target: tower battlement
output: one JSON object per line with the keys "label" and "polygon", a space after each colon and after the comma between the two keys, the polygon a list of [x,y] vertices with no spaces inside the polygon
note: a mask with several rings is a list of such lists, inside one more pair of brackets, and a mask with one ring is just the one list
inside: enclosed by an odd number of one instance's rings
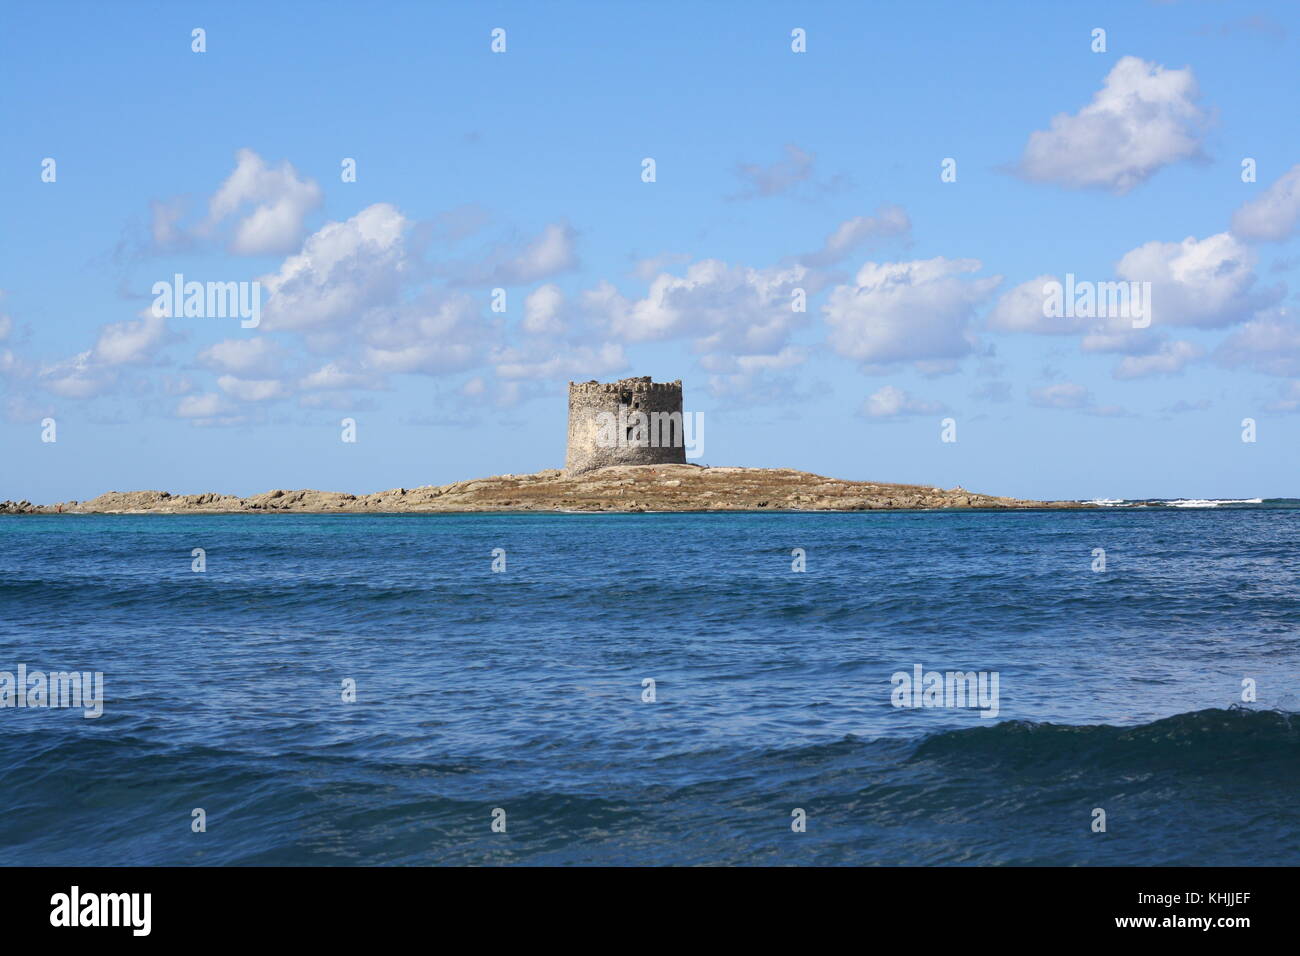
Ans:
{"label": "tower battlement", "polygon": [[654,383],[649,376],[625,378],[616,382],[603,383],[593,380],[586,382],[569,384],[570,394],[579,393],[619,393],[624,391],[643,392],[674,392],[681,393],[682,385],[680,380],[666,383]]}
{"label": "tower battlement", "polygon": [[[613,465],[686,464],[685,447],[682,438],[682,385],[680,380],[664,383],[654,383],[648,375],[606,383],[594,381],[569,384],[569,413],[565,472],[571,475]],[[658,440],[666,433],[668,441]]]}

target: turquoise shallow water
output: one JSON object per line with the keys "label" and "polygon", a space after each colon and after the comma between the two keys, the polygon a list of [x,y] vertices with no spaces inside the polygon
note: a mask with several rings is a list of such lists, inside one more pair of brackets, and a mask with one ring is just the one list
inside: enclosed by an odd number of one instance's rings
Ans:
{"label": "turquoise shallow water", "polygon": [[[1300,738],[1290,722],[1300,688],[1300,509],[1274,505],[1211,509],[1108,509],[1090,512],[653,515],[292,516],[43,516],[0,519],[0,669],[103,671],[104,716],[89,721],[73,710],[0,708],[0,864],[822,863],[1293,864],[1300,852]],[[891,674],[922,669],[997,672],[999,714],[988,720],[972,709],[893,707]],[[1258,701],[1239,711],[1243,677],[1257,682]],[[207,811],[207,833],[190,832],[193,808]],[[191,549],[206,549],[207,572],[191,571]],[[1090,832],[1095,807],[1107,811],[1107,833]],[[807,811],[807,832],[791,832],[793,809]],[[493,809],[505,810],[506,833],[491,832]],[[806,551],[806,572],[791,571],[793,548]],[[356,703],[341,700],[343,680],[356,681]],[[1106,549],[1106,572],[1093,572],[1094,548]],[[491,571],[495,548],[506,551],[505,573]],[[644,680],[654,679],[656,701],[642,701]]]}

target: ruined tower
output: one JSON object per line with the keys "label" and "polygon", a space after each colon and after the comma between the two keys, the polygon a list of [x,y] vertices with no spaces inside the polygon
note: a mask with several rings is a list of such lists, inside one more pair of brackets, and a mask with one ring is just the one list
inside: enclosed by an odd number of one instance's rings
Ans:
{"label": "ruined tower", "polygon": [[589,382],[569,384],[569,402],[566,474],[572,475],[612,465],[686,464],[686,457],[682,426],[682,386],[680,380],[668,383],[655,383],[645,376],[624,379],[610,383]]}

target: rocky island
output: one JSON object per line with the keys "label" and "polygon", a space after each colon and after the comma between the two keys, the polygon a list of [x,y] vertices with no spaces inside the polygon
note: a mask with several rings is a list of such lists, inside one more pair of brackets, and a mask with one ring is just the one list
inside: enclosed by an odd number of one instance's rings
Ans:
{"label": "rocky island", "polygon": [[791,469],[701,466],[690,464],[614,465],[570,476],[556,469],[521,475],[510,474],[443,485],[393,489],[365,495],[309,490],[274,490],[248,497],[209,493],[176,495],[163,491],[108,492],[90,500],[46,505],[10,501],[0,502],[0,514],[176,513],[328,513],[581,512],[722,511],[864,511],[868,510],[1080,508],[1077,502],[1047,502],[986,495],[959,488],[943,489],[925,486],[840,480]]}

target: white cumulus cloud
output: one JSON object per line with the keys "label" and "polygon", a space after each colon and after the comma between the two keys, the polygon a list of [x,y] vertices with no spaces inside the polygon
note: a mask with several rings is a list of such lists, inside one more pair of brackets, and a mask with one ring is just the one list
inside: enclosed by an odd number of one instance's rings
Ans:
{"label": "white cumulus cloud", "polygon": [[986,318],[986,323],[989,328],[997,331],[1053,335],[1079,333],[1096,320],[1088,318],[1046,315],[1044,306],[1049,297],[1044,287],[1061,281],[1052,275],[1042,275],[1011,288],[1000,296]]}
{"label": "white cumulus cloud", "polygon": [[842,356],[870,364],[959,359],[973,351],[975,338],[969,327],[975,306],[989,298],[1003,277],[973,278],[969,276],[983,267],[979,260],[936,258],[920,261],[863,264],[852,284],[838,285],[831,290],[824,308],[831,347]]}
{"label": "white cumulus cloud", "polygon": [[1191,68],[1171,69],[1128,55],[1114,65],[1090,103],[1074,114],[1057,114],[1048,129],[1031,133],[1018,169],[1026,179],[1076,187],[1099,187],[1121,194],[1142,183],[1164,166],[1200,155],[1200,136],[1209,116],[1197,105],[1198,89]]}
{"label": "white cumulus cloud", "polygon": [[503,287],[528,284],[577,269],[579,262],[576,251],[576,231],[565,223],[553,223],[548,225],[537,235],[525,241],[498,245],[479,261],[442,264],[439,271],[451,284],[461,286],[498,286]]}
{"label": "white cumulus cloud", "polygon": [[1040,407],[1063,409],[1082,409],[1093,405],[1093,398],[1090,392],[1085,386],[1075,383],[1059,383],[1029,390],[1030,403]]}
{"label": "white cumulus cloud", "polygon": [[898,238],[909,236],[911,229],[911,219],[903,208],[892,204],[884,204],[877,208],[873,216],[859,216],[844,221],[827,237],[819,251],[801,257],[803,264],[814,267],[823,267],[839,261],[871,239]]}
{"label": "white cumulus cloud", "polygon": [[193,419],[210,419],[224,414],[228,407],[219,393],[205,393],[195,395],[188,395],[182,398],[177,407],[175,414],[179,417]]}
{"label": "white cumulus cloud", "polygon": [[1213,356],[1216,363],[1227,367],[1249,367],[1266,374],[1282,376],[1300,376],[1300,323],[1290,309],[1279,307],[1262,313],[1243,325],[1217,346]]}
{"label": "white cumulus cloud", "polygon": [[246,376],[269,375],[277,369],[280,352],[271,340],[263,336],[242,339],[228,339],[214,344],[200,351],[197,356],[198,362],[219,371]]}
{"label": "white cumulus cloud", "polygon": [[218,386],[226,393],[243,402],[262,402],[284,397],[287,392],[282,382],[273,379],[255,380],[239,378],[231,375],[222,375],[217,380]]}
{"label": "white cumulus cloud", "polygon": [[63,361],[42,367],[39,376],[41,386],[51,392],[66,398],[85,399],[104,393],[117,383],[117,375],[114,370],[94,361],[92,351],[88,350]]}
{"label": "white cumulus cloud", "polygon": [[915,398],[902,389],[891,385],[886,385],[869,396],[862,405],[860,411],[863,416],[873,420],[895,419],[926,414],[937,414],[946,410],[942,404]]}
{"label": "white cumulus cloud", "polygon": [[561,290],[553,284],[546,284],[536,289],[527,296],[524,303],[524,318],[522,324],[524,331],[535,334],[554,334],[563,332],[565,327],[559,315],[560,309],[564,301],[564,296]]}
{"label": "white cumulus cloud", "polygon": [[285,259],[278,272],[260,279],[271,300],[264,306],[262,324],[265,329],[304,330],[357,320],[368,308],[395,300],[408,268],[403,237],[409,223],[395,207],[384,202],[369,206],[344,222],[330,222],[307,239],[300,252]]}
{"label": "white cumulus cloud", "polygon": [[145,311],[138,320],[109,324],[102,327],[92,353],[93,360],[104,365],[140,364],[151,360],[155,348],[167,339],[166,319],[152,315],[151,311]]}
{"label": "white cumulus cloud", "polygon": [[629,343],[691,337],[700,353],[724,352],[736,355],[775,354],[785,347],[792,330],[806,323],[807,315],[793,309],[793,291],[803,285],[808,271],[803,267],[761,269],[730,265],[712,258],[692,263],[681,276],[663,272],[651,281],[646,297],[629,302],[606,282],[584,295],[586,307],[600,313],[611,334]]}
{"label": "white cumulus cloud", "polygon": [[[306,215],[321,203],[322,193],[316,182],[300,178],[292,165],[286,161],[276,168],[271,167],[253,150],[245,148],[237,152],[235,169],[209,200],[208,230],[229,217],[239,215],[230,244],[232,253],[247,255],[283,253],[292,250],[300,240]],[[174,231],[174,213],[160,217],[155,209],[154,238],[159,239],[160,221],[165,231]]]}
{"label": "white cumulus cloud", "polygon": [[1143,355],[1131,355],[1124,357],[1114,371],[1114,377],[1121,379],[1132,379],[1160,375],[1180,374],[1187,364],[1199,358],[1204,354],[1204,350],[1195,344],[1182,340],[1161,342],[1154,351]]}
{"label": "white cumulus cloud", "polygon": [[1233,215],[1231,229],[1234,234],[1244,239],[1278,241],[1286,239],[1295,231],[1300,219],[1300,164],[1297,164],[1280,177],[1257,198],[1242,205]]}
{"label": "white cumulus cloud", "polygon": [[1115,270],[1122,280],[1152,282],[1150,300],[1152,325],[1209,328],[1224,327],[1245,319],[1256,311],[1277,301],[1285,290],[1278,288],[1254,292],[1256,255],[1250,248],[1226,232],[1199,239],[1190,236],[1179,242],[1149,242],[1125,253]]}

